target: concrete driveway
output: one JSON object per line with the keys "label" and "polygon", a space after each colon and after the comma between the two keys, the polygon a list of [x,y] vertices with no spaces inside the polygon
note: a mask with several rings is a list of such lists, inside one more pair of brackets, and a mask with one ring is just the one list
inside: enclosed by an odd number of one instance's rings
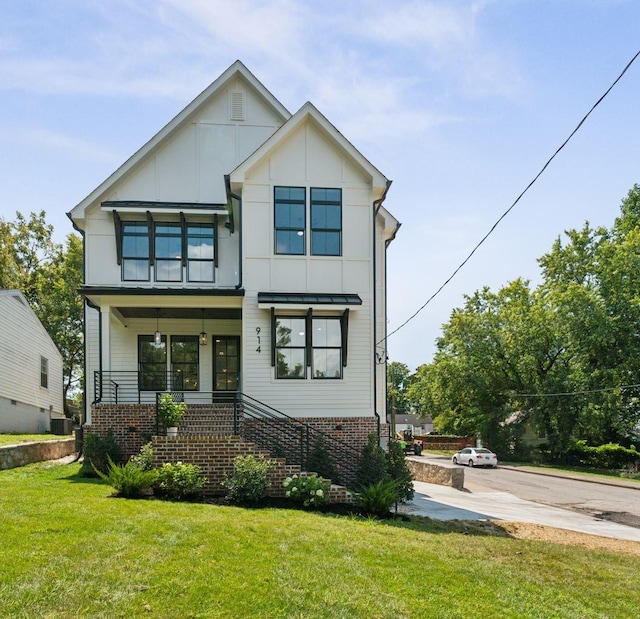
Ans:
{"label": "concrete driveway", "polygon": [[461,491],[446,486],[414,481],[415,497],[403,510],[407,513],[443,520],[500,520],[512,522],[524,522],[548,526],[601,536],[640,542],[640,529],[623,525],[567,510],[520,499],[508,493],[469,488]]}

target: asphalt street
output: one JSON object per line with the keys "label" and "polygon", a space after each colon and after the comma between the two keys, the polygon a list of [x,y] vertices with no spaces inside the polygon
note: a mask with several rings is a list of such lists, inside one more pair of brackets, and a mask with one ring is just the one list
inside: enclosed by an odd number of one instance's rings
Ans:
{"label": "asphalt street", "polygon": [[500,492],[465,483],[465,489],[461,491],[445,486],[414,481],[415,496],[412,502],[406,506],[406,512],[441,520],[489,520],[532,523],[601,536],[640,542],[640,529],[601,519],[571,510],[546,505],[532,501],[521,499],[507,492]]}

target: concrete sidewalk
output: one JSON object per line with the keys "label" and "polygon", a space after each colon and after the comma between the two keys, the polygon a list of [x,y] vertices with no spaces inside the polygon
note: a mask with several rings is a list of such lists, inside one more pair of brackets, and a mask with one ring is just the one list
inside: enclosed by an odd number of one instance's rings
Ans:
{"label": "concrete sidewalk", "polygon": [[567,510],[520,499],[506,492],[457,490],[450,487],[414,481],[415,495],[413,501],[404,508],[402,512],[442,520],[500,520],[514,522],[526,522],[607,537],[640,542],[640,529],[623,525]]}

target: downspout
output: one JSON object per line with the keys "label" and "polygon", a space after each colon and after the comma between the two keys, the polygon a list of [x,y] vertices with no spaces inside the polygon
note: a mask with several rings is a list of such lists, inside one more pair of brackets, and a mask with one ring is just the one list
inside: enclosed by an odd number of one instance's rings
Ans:
{"label": "downspout", "polygon": [[[378,340],[377,335],[377,291],[376,287],[377,277],[377,269],[376,252],[377,248],[376,231],[376,217],[385,199],[392,182],[387,179],[385,188],[381,197],[373,202],[372,232],[373,272],[373,364],[373,382],[374,404],[374,414],[376,419],[378,439],[380,439],[381,425],[380,416],[378,412],[377,381],[377,369],[376,346]],[[385,387],[385,399],[386,397],[386,385]],[[385,309],[385,319],[386,317],[386,307]]]}
{"label": "downspout", "polygon": [[[231,187],[230,178],[229,174],[224,176],[227,199],[227,203],[233,208],[233,204],[232,200],[235,198],[238,203],[238,239],[239,247],[238,254],[239,258],[238,271],[238,282],[235,288],[237,290],[242,288],[243,282],[243,257],[242,236],[243,232],[242,211],[242,201],[241,196],[232,192]],[[233,233],[233,228],[230,233]]]}
{"label": "downspout", "polygon": [[[86,421],[87,415],[87,397],[87,344],[86,329],[87,321],[87,300],[85,297],[83,305],[83,379],[84,407],[81,426],[82,427]],[[83,280],[86,284],[86,251],[85,232],[77,226],[71,215],[71,212],[67,212],[66,214],[72,224],[73,229],[79,233],[82,238],[83,250]],[[100,357],[100,363],[102,363],[101,356]]]}

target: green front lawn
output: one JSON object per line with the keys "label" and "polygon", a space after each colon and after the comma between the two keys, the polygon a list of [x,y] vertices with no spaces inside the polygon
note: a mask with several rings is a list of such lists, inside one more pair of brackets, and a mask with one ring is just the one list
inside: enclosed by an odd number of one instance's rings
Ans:
{"label": "green front lawn", "polygon": [[640,607],[640,590],[637,586],[638,557],[480,534],[482,528],[420,519],[409,522],[380,522],[353,517],[325,515],[289,509],[248,509],[208,504],[193,504],[111,498],[111,488],[101,482],[75,477],[80,465],[38,464],[0,472],[0,616],[13,618],[144,617],[169,619],[191,617],[350,617],[382,618],[423,617],[552,618],[634,617]]}
{"label": "green front lawn", "polygon": [[0,447],[27,442],[33,442],[71,438],[71,436],[65,436],[49,434],[0,434]]}

